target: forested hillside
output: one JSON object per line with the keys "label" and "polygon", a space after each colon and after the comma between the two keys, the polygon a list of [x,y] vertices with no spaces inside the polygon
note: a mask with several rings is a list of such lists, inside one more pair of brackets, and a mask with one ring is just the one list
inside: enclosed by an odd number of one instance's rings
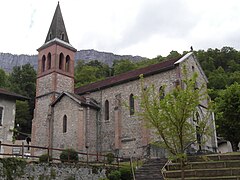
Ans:
{"label": "forested hillside", "polygon": [[[230,47],[224,47],[221,49],[217,49],[199,50],[194,52],[201,65],[209,80],[208,88],[211,98],[216,101],[216,106],[217,122],[220,135],[229,139],[223,129],[232,125],[227,126],[224,124],[226,117],[223,116],[223,110],[220,108],[223,103],[224,95],[228,90],[229,87],[234,85],[236,92],[240,92],[240,89],[236,88],[240,82],[240,52]],[[24,104],[19,102],[17,104],[17,109],[16,124],[20,125],[18,130],[25,132],[30,133],[31,129],[31,122],[34,106],[36,73],[33,67],[29,64],[20,67],[15,67],[10,74],[5,73],[4,70],[0,69],[0,87],[6,88],[17,93],[27,96],[32,99],[28,103]],[[179,57],[187,52],[181,54],[176,51],[172,51],[167,57],[159,56],[152,59],[145,59],[141,61],[134,62],[127,59],[119,60],[114,60],[112,67],[97,60],[88,62],[81,60],[78,61],[75,67],[75,86],[78,87],[90,83],[104,79],[108,77],[153,64],[176,57]],[[234,122],[236,127],[240,128],[240,117],[236,116]],[[235,105],[239,102],[239,107],[236,105],[237,110],[239,111],[240,107],[240,96],[236,95],[234,99],[239,98]],[[233,115],[229,118],[233,119]],[[235,114],[239,115],[238,111]],[[232,93],[230,94],[234,95],[236,94]]]}

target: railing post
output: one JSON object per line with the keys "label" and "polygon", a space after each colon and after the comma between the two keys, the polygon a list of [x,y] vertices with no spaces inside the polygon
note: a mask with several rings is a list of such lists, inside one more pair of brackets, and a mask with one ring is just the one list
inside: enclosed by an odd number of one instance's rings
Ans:
{"label": "railing post", "polygon": [[120,164],[118,155],[117,154],[117,159],[118,169],[119,171]]}
{"label": "railing post", "polygon": [[87,166],[89,163],[88,150],[89,147],[86,145],[87,153]]}
{"label": "railing post", "polygon": [[24,142],[22,142],[22,158],[24,158]]}
{"label": "railing post", "polygon": [[49,155],[49,145],[47,150],[48,160],[48,164],[50,160]]}
{"label": "railing post", "polygon": [[68,162],[69,164],[70,156],[69,158],[69,153],[70,153],[68,149]]}

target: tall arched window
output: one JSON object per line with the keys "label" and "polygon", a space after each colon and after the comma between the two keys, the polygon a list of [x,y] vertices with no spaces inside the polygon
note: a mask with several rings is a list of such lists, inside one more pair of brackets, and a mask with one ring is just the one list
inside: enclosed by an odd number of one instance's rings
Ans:
{"label": "tall arched window", "polygon": [[159,89],[159,98],[162,99],[165,97],[165,94],[163,86],[162,85]]}
{"label": "tall arched window", "polygon": [[105,120],[109,120],[109,102],[107,99],[105,102],[105,107],[104,105],[105,109]]}
{"label": "tall arched window", "polygon": [[135,111],[134,104],[134,97],[132,93],[129,98],[129,103],[130,111],[130,115],[133,115]]}
{"label": "tall arched window", "polygon": [[63,53],[60,53],[59,60],[59,69],[63,69],[63,65],[64,57]]}
{"label": "tall arched window", "polygon": [[47,58],[47,69],[51,69],[51,53],[49,51]]}
{"label": "tall arched window", "polygon": [[47,56],[43,55],[42,60],[42,72],[46,71],[45,70],[46,57]]}
{"label": "tall arched window", "polygon": [[66,57],[66,65],[65,63],[66,72],[69,72],[70,68],[70,56],[68,54]]}
{"label": "tall arched window", "polygon": [[68,116],[64,115],[63,120],[63,133],[66,133],[67,131],[67,117]]}

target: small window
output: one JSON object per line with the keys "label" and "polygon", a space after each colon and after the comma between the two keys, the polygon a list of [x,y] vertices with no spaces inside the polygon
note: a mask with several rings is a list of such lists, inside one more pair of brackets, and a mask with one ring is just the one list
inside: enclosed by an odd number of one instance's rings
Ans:
{"label": "small window", "polygon": [[159,97],[160,99],[164,99],[165,95],[164,89],[162,85],[159,89]]}
{"label": "small window", "polygon": [[49,36],[49,40],[53,39],[52,38],[52,34],[50,32]]}
{"label": "small window", "polygon": [[59,69],[63,69],[63,63],[64,57],[63,53],[60,53],[59,60]]}
{"label": "small window", "polygon": [[65,37],[63,32],[61,35],[61,40],[64,40]]}
{"label": "small window", "polygon": [[66,62],[65,69],[66,67],[66,72],[69,72],[70,68],[70,56],[68,54],[66,57]]}
{"label": "small window", "polygon": [[196,67],[192,66],[192,72],[195,72],[195,68]]}
{"label": "small window", "polygon": [[45,70],[46,57],[47,56],[43,55],[42,60],[42,72],[46,71]]}
{"label": "small window", "polygon": [[134,104],[134,97],[132,93],[129,98],[130,114],[131,115],[133,115],[135,111]]}
{"label": "small window", "polygon": [[104,105],[105,109],[105,120],[109,120],[109,102],[107,99],[105,102],[105,107]]}
{"label": "small window", "polygon": [[68,116],[64,115],[63,120],[63,133],[66,133],[67,131],[67,117]]}
{"label": "small window", "polygon": [[2,126],[3,122],[3,107],[0,107],[0,126]]}
{"label": "small window", "polygon": [[48,53],[47,60],[47,69],[51,69],[51,53]]}

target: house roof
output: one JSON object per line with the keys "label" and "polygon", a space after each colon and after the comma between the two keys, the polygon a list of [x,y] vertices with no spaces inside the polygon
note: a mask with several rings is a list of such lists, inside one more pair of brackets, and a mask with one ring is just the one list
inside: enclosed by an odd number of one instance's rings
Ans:
{"label": "house roof", "polygon": [[80,96],[76,94],[67,92],[62,92],[54,102],[52,102],[51,106],[55,106],[55,104],[59,102],[62,98],[63,96],[67,96],[76,102],[80,105],[87,106],[89,106],[95,109],[100,109],[100,108],[97,103],[96,101],[91,98],[90,97],[88,101],[87,98],[83,96]]}
{"label": "house roof", "polygon": [[28,100],[30,99],[26,97],[13,92],[11,92],[5,89],[1,88],[0,89],[0,97],[2,95],[3,96],[16,99],[17,100]]}
{"label": "house roof", "polygon": [[124,83],[134,80],[139,79],[139,75],[143,74],[145,78],[147,76],[148,76],[162,72],[172,69],[174,69],[177,65],[175,62],[180,58],[175,58],[173,59],[161,62],[157,64],[152,65],[142,68],[131,71],[108,78],[104,80],[89,84],[75,89],[75,93],[80,95],[88,92],[92,92],[109,87]]}

